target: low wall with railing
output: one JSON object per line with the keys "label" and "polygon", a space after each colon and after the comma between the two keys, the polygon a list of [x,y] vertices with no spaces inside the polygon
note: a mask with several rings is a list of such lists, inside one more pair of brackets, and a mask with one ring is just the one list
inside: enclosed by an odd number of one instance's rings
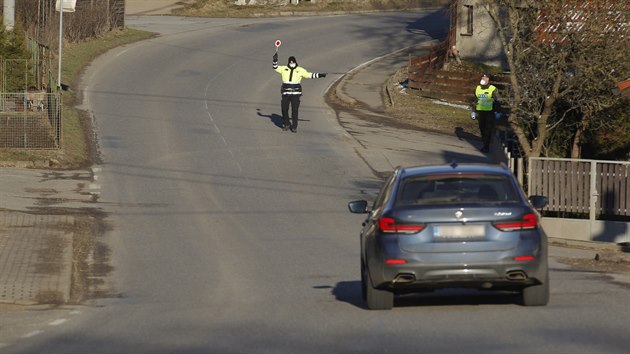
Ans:
{"label": "low wall with railing", "polygon": [[532,157],[528,159],[528,194],[535,194],[546,195],[549,199],[549,204],[546,210],[560,214],[571,215],[586,215],[593,219],[600,219],[608,217],[630,217],[630,162],[593,160]]}
{"label": "low wall with railing", "polygon": [[549,203],[543,212],[542,224],[548,235],[552,237],[584,241],[594,241],[618,243],[630,243],[630,162],[578,159],[531,157],[527,159],[513,156],[508,150],[506,141],[502,140],[505,155],[500,158],[507,163],[529,195],[543,195],[548,197]]}

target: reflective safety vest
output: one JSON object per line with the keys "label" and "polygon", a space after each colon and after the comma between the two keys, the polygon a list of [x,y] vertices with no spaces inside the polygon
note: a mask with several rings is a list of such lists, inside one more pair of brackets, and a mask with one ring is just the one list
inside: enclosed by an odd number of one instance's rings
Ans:
{"label": "reflective safety vest", "polygon": [[281,93],[284,95],[302,95],[302,87],[300,83],[303,77],[309,79],[317,78],[317,73],[311,73],[299,66],[293,69],[287,66],[279,66],[273,70],[281,74],[282,80]]}
{"label": "reflective safety vest", "polygon": [[477,100],[476,111],[492,111],[493,109],[494,101],[493,94],[497,87],[490,85],[485,89],[482,88],[481,85],[478,85],[475,92]]}

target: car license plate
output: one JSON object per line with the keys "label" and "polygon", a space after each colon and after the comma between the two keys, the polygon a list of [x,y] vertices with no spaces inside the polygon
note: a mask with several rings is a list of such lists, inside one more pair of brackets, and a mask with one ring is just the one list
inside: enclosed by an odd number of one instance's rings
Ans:
{"label": "car license plate", "polygon": [[433,227],[433,234],[434,238],[443,240],[464,239],[476,239],[483,238],[485,234],[485,229],[484,225],[437,225]]}

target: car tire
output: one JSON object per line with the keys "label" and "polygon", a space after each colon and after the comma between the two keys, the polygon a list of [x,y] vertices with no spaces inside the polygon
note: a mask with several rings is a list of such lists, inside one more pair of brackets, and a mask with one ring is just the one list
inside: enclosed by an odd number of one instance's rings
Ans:
{"label": "car tire", "polygon": [[367,284],[365,266],[363,260],[361,260],[361,269],[360,267],[361,273],[361,293],[363,301],[367,301]]}
{"label": "car tire", "polygon": [[545,274],[541,284],[536,285],[527,287],[522,290],[522,304],[525,306],[545,306],[548,304],[550,296],[550,290],[549,281],[548,270],[545,270]]}
{"label": "car tire", "polygon": [[368,309],[373,310],[389,310],[393,308],[394,302],[394,294],[389,291],[377,289],[373,287],[372,283],[371,278],[368,271],[364,269],[366,282],[365,286],[366,290],[366,301]]}

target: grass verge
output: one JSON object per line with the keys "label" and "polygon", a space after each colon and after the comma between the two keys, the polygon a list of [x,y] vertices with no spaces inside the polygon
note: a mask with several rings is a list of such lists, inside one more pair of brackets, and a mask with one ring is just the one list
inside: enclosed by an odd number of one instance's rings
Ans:
{"label": "grass verge", "polygon": [[26,167],[64,169],[73,169],[86,167],[92,164],[95,156],[92,146],[92,138],[91,119],[89,115],[76,109],[75,105],[79,103],[78,93],[71,88],[77,87],[81,76],[86,67],[96,58],[111,49],[127,44],[154,37],[155,33],[131,29],[111,31],[103,37],[80,43],[65,44],[62,53],[62,83],[70,83],[70,90],[62,92],[62,115],[63,119],[62,144],[61,150],[37,150],[0,148],[0,166],[15,167]]}
{"label": "grass verge", "polygon": [[478,123],[470,118],[470,111],[466,108],[460,107],[464,104],[451,105],[445,104],[439,100],[421,97],[411,89],[403,89],[398,85],[406,80],[408,76],[406,67],[398,70],[391,78],[388,83],[391,99],[390,104],[386,106],[385,110],[388,115],[394,117],[402,123],[411,125],[423,130],[432,131],[447,134],[456,134],[469,133],[475,135],[478,131]]}
{"label": "grass verge", "polygon": [[392,11],[433,6],[446,6],[451,0],[378,0],[344,1],[325,0],[311,1],[300,1],[296,4],[284,4],[279,1],[275,4],[271,1],[264,5],[237,5],[231,0],[196,0],[196,1],[174,10],[173,14],[181,16],[206,17],[230,17],[234,18],[294,15],[311,15],[316,14],[327,15],[338,12],[361,12],[384,11]]}

